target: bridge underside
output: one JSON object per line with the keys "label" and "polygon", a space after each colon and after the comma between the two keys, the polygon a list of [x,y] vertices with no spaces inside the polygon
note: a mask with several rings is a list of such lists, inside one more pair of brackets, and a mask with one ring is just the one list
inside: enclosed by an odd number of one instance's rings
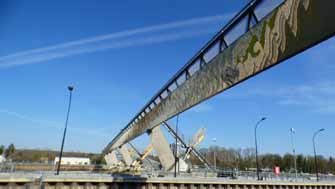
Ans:
{"label": "bridge underside", "polygon": [[[319,0],[287,0],[261,20],[235,41],[227,45],[224,40],[224,36],[216,41],[201,54],[198,60],[194,60],[192,64],[185,68],[175,81],[164,91],[155,98],[153,103],[142,112],[121,132],[117,136],[105,149],[104,154],[115,149],[151,129],[159,125],[164,121],[229,88],[265,70],[330,37],[334,36],[335,30],[335,23],[333,20],[335,17],[335,1]],[[209,61],[205,56],[209,54],[209,51],[218,51]],[[194,72],[191,70],[198,66],[198,69]]]}

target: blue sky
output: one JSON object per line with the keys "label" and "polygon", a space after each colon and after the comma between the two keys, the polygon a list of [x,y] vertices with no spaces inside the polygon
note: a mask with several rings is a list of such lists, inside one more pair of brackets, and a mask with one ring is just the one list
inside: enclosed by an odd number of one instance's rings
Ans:
{"label": "blue sky", "polygon": [[[21,148],[41,148],[58,149],[60,145],[68,98],[67,85],[71,84],[75,85],[72,110],[70,118],[65,150],[78,151],[100,152],[105,146],[166,81],[234,15],[247,1],[216,0],[206,3],[199,1],[147,1],[143,2],[129,1],[61,1],[36,1],[32,2],[16,0],[17,1],[0,1],[0,83],[1,89],[0,108],[0,144],[14,143]],[[335,113],[335,67],[331,58],[335,48],[335,40],[332,38],[241,84],[207,101],[180,115],[180,129],[188,139],[201,127],[206,127],[206,138],[201,146],[213,145],[212,138],[217,138],[216,145],[237,148],[253,147],[253,125],[263,116],[269,117],[259,128],[260,152],[285,153],[290,151],[290,127],[294,127],[296,131],[295,140],[298,153],[312,154],[311,138],[314,131],[322,127],[326,129],[317,140],[318,152],[326,156],[335,155],[333,138],[335,137],[334,117]],[[146,135],[135,140],[136,145],[143,149],[148,140]]]}

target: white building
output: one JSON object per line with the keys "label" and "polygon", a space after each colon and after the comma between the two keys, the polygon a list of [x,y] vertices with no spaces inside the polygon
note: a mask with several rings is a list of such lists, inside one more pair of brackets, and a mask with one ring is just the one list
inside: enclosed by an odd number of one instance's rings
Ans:
{"label": "white building", "polygon": [[2,163],[6,161],[6,158],[2,155],[0,155],[0,163]]}
{"label": "white building", "polygon": [[[90,165],[90,163],[91,163],[89,158],[79,157],[62,157],[61,162],[62,165]],[[58,164],[59,160],[59,157],[55,157],[54,163],[55,165]]]}

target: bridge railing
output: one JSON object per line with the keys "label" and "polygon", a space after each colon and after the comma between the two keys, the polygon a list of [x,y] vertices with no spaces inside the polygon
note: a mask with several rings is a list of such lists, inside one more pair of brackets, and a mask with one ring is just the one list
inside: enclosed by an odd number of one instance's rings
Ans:
{"label": "bridge railing", "polygon": [[[278,175],[272,172],[264,171],[265,172],[260,172],[260,178],[265,181],[307,181],[316,181],[316,175],[312,173],[297,173],[297,176],[295,173],[289,172],[283,172]],[[217,172],[219,177],[227,177],[236,179],[253,180],[257,180],[257,175],[255,171],[242,171],[222,170],[218,170]],[[335,181],[335,176],[330,174],[319,174],[320,181]]]}

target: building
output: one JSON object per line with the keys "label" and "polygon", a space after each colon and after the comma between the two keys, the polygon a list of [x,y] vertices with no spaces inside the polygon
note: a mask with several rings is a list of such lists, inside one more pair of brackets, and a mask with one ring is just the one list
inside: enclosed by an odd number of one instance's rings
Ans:
{"label": "building", "polygon": [[[62,157],[61,162],[62,165],[90,165],[91,163],[89,158],[83,157]],[[55,165],[58,164],[59,160],[59,157],[55,157],[54,163]]]}
{"label": "building", "polygon": [[2,163],[6,161],[6,158],[2,155],[0,155],[0,163]]}

